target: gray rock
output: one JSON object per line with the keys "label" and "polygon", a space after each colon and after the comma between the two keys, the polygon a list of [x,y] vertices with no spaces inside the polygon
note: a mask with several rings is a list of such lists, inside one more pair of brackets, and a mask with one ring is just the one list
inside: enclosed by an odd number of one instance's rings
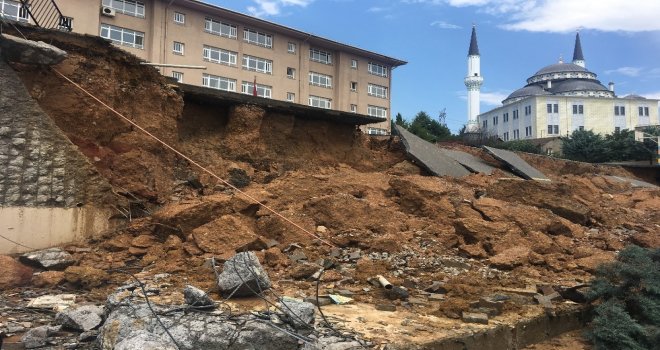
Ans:
{"label": "gray rock", "polygon": [[22,336],[21,341],[26,349],[36,348],[46,346],[49,336],[59,331],[60,327],[59,326],[55,327],[50,326],[42,326],[31,329]]}
{"label": "gray rock", "polygon": [[85,332],[97,328],[103,321],[104,309],[101,307],[93,305],[85,305],[77,307],[70,308],[58,313],[55,318],[56,323],[70,329]]}
{"label": "gray rock", "polygon": [[[176,341],[180,350],[205,349],[230,349],[290,350],[298,349],[298,340],[290,335],[275,328],[251,315],[231,317],[218,313],[205,313],[177,311],[159,315],[160,319]],[[118,347],[125,341],[135,337],[137,331],[153,335],[169,346],[174,346],[169,336],[164,330],[146,304],[118,305],[110,314],[100,330],[99,341],[100,348],[104,350],[127,349]],[[136,344],[131,350],[140,349],[151,349]],[[154,306],[156,312],[163,312],[162,308]]]}
{"label": "gray rock", "polygon": [[61,270],[75,263],[74,258],[67,252],[59,248],[51,248],[47,249],[26,253],[18,258],[23,262],[28,263],[37,264],[49,270]]}
{"label": "gray rock", "polygon": [[89,342],[95,340],[98,336],[100,331],[96,330],[90,330],[84,332],[79,335],[78,340],[78,341],[83,342]]}
{"label": "gray rock", "polygon": [[314,322],[316,307],[311,303],[294,299],[284,298],[280,302],[281,306],[280,309],[284,313],[286,321],[297,329],[310,329]]}
{"label": "gray rock", "polygon": [[462,318],[463,322],[469,323],[488,324],[489,320],[489,318],[487,314],[483,313],[479,313],[463,312],[462,314]]}
{"label": "gray rock", "polygon": [[362,349],[366,348],[363,345],[356,341],[338,337],[336,336],[325,337],[319,338],[316,344],[307,344],[300,350],[347,350]]}
{"label": "gray rock", "polygon": [[236,297],[245,296],[252,296],[271,287],[271,283],[268,276],[262,267],[255,253],[253,252],[242,252],[235,255],[224,263],[223,271],[218,277],[217,284],[221,293],[225,296],[232,296]]}
{"label": "gray rock", "polygon": [[40,41],[38,42],[28,40],[5,34],[0,35],[0,43],[1,53],[7,61],[26,64],[43,65],[54,65],[60,63],[68,56],[66,52],[56,47]]}
{"label": "gray rock", "polygon": [[215,304],[213,300],[202,290],[190,285],[186,285],[183,291],[185,303],[189,305],[201,307],[214,306]]}
{"label": "gray rock", "polygon": [[115,345],[115,350],[134,350],[138,349],[145,350],[177,350],[176,346],[170,341],[169,343],[158,336],[144,331],[138,331]]}

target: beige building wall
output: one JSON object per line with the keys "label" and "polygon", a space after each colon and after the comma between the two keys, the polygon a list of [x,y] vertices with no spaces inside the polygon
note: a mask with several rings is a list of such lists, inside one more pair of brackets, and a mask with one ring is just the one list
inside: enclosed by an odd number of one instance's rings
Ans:
{"label": "beige building wall", "polygon": [[[363,130],[374,128],[373,132],[390,133],[391,103],[391,86],[392,68],[407,63],[402,61],[319,37],[245,15],[192,0],[142,0],[146,10],[144,19],[118,12],[112,17],[101,14],[102,0],[57,0],[64,16],[73,17],[73,32],[100,36],[100,25],[107,24],[145,33],[144,47],[140,49],[118,44],[122,48],[149,62],[167,64],[203,66],[207,69],[171,68],[159,68],[163,75],[172,76],[173,72],[183,73],[183,83],[202,86],[203,73],[236,80],[235,91],[240,93],[243,81],[272,87],[272,99],[286,100],[289,94],[295,94],[294,102],[308,106],[310,95],[331,99],[331,109],[350,112],[354,104],[357,113],[368,115],[369,105],[387,109],[387,122],[368,125]],[[204,45],[231,51],[237,54],[236,66],[210,62],[203,59]],[[237,38],[229,38],[209,33],[205,29],[206,17],[236,26]],[[243,69],[241,60],[246,55],[272,60],[272,74],[262,73]],[[242,40],[245,27],[272,35],[272,49],[252,44]],[[332,88],[310,85],[309,80],[310,71],[332,77]],[[309,60],[311,47],[331,53],[333,63],[325,64]],[[387,88],[387,99],[368,95],[368,84],[376,84]],[[369,61],[387,67],[387,78],[368,73]],[[173,53],[174,41],[184,44],[184,55]],[[185,14],[185,24],[174,22],[175,13]],[[287,67],[296,70],[293,78],[287,77]],[[295,44],[295,53],[288,52],[289,43]],[[351,91],[351,82],[357,83],[357,91]],[[352,68],[352,60],[357,60],[357,68]]]}
{"label": "beige building wall", "polygon": [[[479,116],[479,125],[483,127],[483,122],[487,121],[486,131],[504,138],[504,133],[509,131],[509,140],[513,140],[514,130],[520,130],[520,139],[531,139],[570,135],[578,125],[574,125],[573,104],[583,104],[584,129],[605,135],[613,133],[616,127],[633,130],[636,126],[651,125],[656,125],[660,123],[658,115],[659,100],[651,99],[609,98],[562,96],[535,96],[496,108]],[[559,128],[559,134],[548,134],[548,125],[551,121],[546,108],[547,103],[558,104]],[[625,116],[615,116],[615,106],[625,106]],[[649,117],[639,116],[639,107],[648,107]],[[517,108],[519,112],[519,120],[513,120],[512,112]],[[531,106],[531,115],[525,117],[524,112],[525,106]],[[532,126],[532,135],[525,135],[525,126]],[[509,122],[503,122],[503,113],[509,113]],[[498,116],[498,124],[494,125],[493,118]]]}

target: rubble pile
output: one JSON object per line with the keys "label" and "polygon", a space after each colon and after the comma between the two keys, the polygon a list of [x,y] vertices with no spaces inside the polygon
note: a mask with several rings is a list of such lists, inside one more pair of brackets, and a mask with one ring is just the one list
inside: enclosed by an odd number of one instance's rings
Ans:
{"label": "rubble pile", "polygon": [[[28,348],[56,345],[66,348],[151,349],[253,348],[258,349],[344,349],[433,338],[440,329],[454,330],[461,327],[471,331],[536,313],[555,315],[584,301],[583,288],[598,265],[613,259],[617,251],[632,243],[648,247],[660,247],[660,189],[635,188],[602,175],[632,176],[616,166],[574,171],[560,160],[538,158],[532,163],[551,178],[551,182],[534,182],[514,177],[482,151],[455,145],[501,168],[490,175],[474,174],[459,179],[433,177],[406,159],[396,137],[381,142],[356,132],[352,126],[340,126],[324,121],[301,121],[292,116],[272,115],[258,106],[240,106],[225,109],[199,105],[184,105],[184,98],[153,69],[139,65],[136,59],[97,39],[36,32],[37,39],[45,39],[68,52],[68,57],[56,67],[97,94],[101,91],[111,105],[275,211],[304,228],[306,233],[228,186],[196,170],[76,92],[61,88],[62,81],[47,71],[14,64],[34,98],[118,192],[130,200],[129,215],[115,217],[116,227],[89,241],[13,257],[0,256],[9,273],[0,275],[0,331],[8,336],[6,342],[22,343]],[[312,304],[331,314],[329,322]],[[123,103],[128,98],[141,103]]]}

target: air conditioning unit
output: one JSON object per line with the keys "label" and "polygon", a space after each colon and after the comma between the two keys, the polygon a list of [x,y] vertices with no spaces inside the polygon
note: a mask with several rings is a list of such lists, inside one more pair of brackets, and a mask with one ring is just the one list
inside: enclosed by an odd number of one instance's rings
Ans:
{"label": "air conditioning unit", "polygon": [[105,7],[105,6],[101,8],[101,14],[105,16],[112,17],[113,17],[117,14],[116,13],[115,9],[109,7]]}

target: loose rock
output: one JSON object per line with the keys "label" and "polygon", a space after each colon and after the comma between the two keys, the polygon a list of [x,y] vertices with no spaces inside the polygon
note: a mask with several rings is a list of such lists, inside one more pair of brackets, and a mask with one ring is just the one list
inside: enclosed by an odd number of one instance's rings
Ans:
{"label": "loose rock", "polygon": [[50,326],[42,326],[31,329],[22,336],[21,341],[26,349],[31,349],[46,346],[49,336],[59,331],[60,327],[59,326],[55,327]]}
{"label": "loose rock", "polygon": [[309,328],[313,325],[315,314],[315,306],[312,304],[307,302],[289,298],[283,298],[281,301],[281,309],[284,313],[288,322],[296,328],[300,329]]}
{"label": "loose rock", "polygon": [[218,277],[217,284],[221,293],[225,296],[251,296],[271,287],[271,283],[266,273],[263,269],[255,253],[253,252],[243,252],[235,255],[224,263],[223,271]]}
{"label": "loose rock", "polygon": [[184,298],[186,304],[193,306],[201,307],[214,306],[214,301],[202,290],[188,284],[183,290]]}
{"label": "loose rock", "polygon": [[24,254],[20,256],[20,260],[29,264],[34,264],[50,270],[61,270],[72,265],[76,262],[69,253],[59,248],[48,248],[50,249],[41,250]]}
{"label": "loose rock", "polygon": [[56,323],[66,328],[84,332],[94,329],[102,323],[104,312],[103,308],[93,305],[85,305],[68,309],[58,313],[55,318]]}
{"label": "loose rock", "polygon": [[0,266],[2,266],[2,273],[0,273],[0,289],[22,286],[30,283],[32,276],[32,269],[23,265],[9,256],[0,255]]}

